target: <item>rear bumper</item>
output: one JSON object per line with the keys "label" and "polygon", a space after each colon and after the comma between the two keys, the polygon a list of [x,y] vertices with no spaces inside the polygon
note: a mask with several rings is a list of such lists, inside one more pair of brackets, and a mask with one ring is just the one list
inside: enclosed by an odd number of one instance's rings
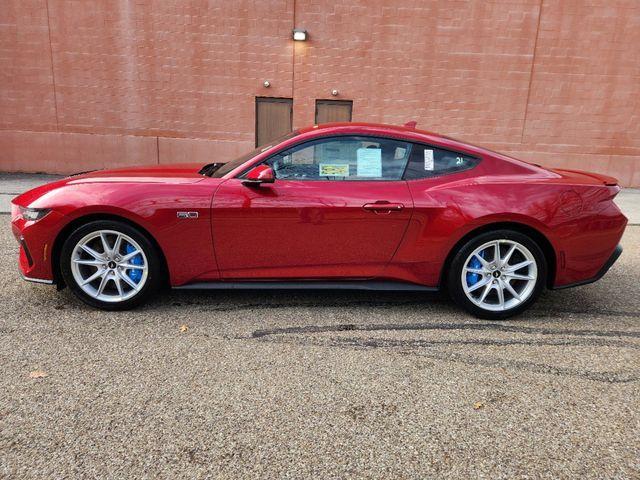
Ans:
{"label": "rear bumper", "polygon": [[609,258],[595,276],[588,279],[573,283],[564,285],[555,286],[550,289],[557,290],[585,285],[595,282],[602,278],[616,261],[622,253],[623,249],[621,245],[617,245],[613,252]]}

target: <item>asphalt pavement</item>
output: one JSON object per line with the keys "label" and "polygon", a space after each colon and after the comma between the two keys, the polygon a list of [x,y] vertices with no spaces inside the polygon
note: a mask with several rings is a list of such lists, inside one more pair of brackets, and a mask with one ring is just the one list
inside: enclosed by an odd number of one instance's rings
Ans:
{"label": "asphalt pavement", "polygon": [[67,290],[20,281],[16,266],[17,248],[5,215],[0,220],[0,478],[638,478],[640,474],[640,226],[629,226],[623,239],[624,253],[602,281],[570,290],[546,292],[529,312],[505,322],[486,322],[469,317],[443,296],[414,293],[346,292],[161,292],[147,305],[131,312],[102,312],[83,305]]}

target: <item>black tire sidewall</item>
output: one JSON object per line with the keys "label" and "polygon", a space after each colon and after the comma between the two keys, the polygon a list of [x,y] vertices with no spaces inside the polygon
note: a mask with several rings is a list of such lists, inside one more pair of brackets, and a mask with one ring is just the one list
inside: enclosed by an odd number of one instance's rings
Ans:
{"label": "black tire sidewall", "polygon": [[[96,220],[85,224],[75,229],[66,239],[61,250],[60,259],[60,271],[63,279],[72,292],[85,303],[94,307],[106,310],[125,310],[133,308],[144,302],[158,288],[162,271],[160,259],[156,248],[146,235],[136,228],[126,223],[113,220]],[[123,233],[129,236],[138,243],[143,250],[148,263],[148,272],[145,284],[138,294],[122,302],[105,302],[90,296],[76,283],[71,270],[71,256],[76,245],[83,237],[98,230],[111,230]]]}
{"label": "black tire sidewall", "polygon": [[[475,316],[482,319],[501,320],[520,314],[532,305],[537,299],[545,287],[548,269],[545,256],[539,245],[530,237],[522,233],[506,229],[501,229],[480,234],[466,242],[459,250],[453,258],[450,269],[448,273],[447,284],[450,294],[456,303]],[[512,240],[525,246],[533,255],[537,265],[537,278],[535,287],[529,298],[519,305],[506,311],[493,311],[482,309],[468,299],[463,289],[461,277],[466,260],[476,248],[487,242],[501,239]]]}

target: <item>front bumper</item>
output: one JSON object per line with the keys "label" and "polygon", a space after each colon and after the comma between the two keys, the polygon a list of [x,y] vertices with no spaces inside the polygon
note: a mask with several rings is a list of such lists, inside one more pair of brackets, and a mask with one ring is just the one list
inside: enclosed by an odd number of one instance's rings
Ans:
{"label": "front bumper", "polygon": [[51,285],[53,284],[53,280],[40,279],[36,278],[27,277],[23,275],[21,275],[22,279],[29,282],[44,284]]}
{"label": "front bumper", "polygon": [[14,216],[11,221],[13,233],[20,246],[18,263],[20,273],[25,280],[40,283],[50,284],[54,283],[54,277],[51,259],[55,239],[63,226],[63,215],[52,211],[40,220],[34,221],[27,221],[20,216]]}

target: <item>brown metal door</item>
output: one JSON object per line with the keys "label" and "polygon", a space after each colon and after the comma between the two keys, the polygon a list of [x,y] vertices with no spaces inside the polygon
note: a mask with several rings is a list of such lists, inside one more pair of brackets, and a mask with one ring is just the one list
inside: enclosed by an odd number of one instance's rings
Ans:
{"label": "brown metal door", "polygon": [[340,100],[316,100],[316,106],[315,123],[317,124],[335,122],[351,122],[352,116],[352,101]]}
{"label": "brown metal door", "polygon": [[256,134],[256,146],[261,146],[292,131],[292,99],[286,98],[278,98],[256,97],[256,124],[255,128]]}

